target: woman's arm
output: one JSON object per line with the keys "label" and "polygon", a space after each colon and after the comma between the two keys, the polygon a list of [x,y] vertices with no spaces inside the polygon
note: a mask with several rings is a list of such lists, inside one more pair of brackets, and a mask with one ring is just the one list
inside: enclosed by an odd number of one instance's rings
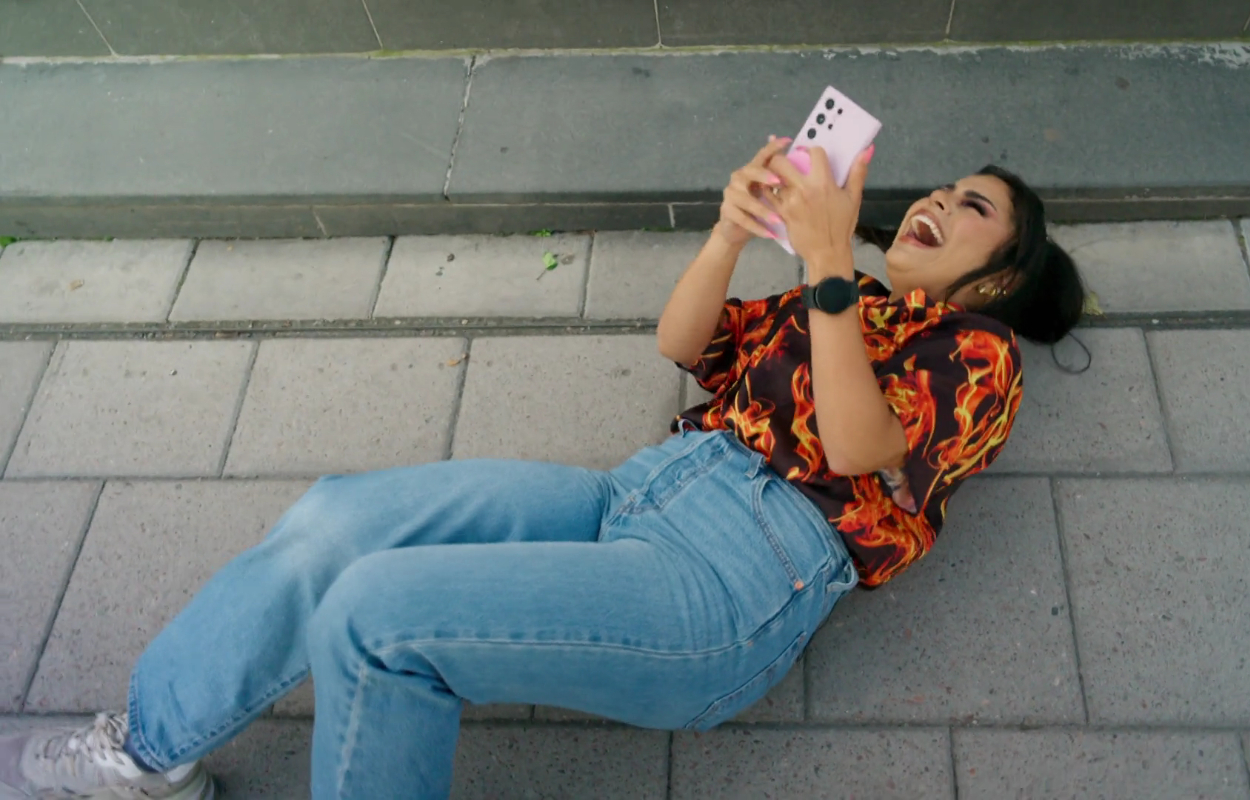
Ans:
{"label": "woman's arm", "polygon": [[662,314],[657,332],[658,348],[664,357],[690,367],[697,361],[712,340],[727,295],[729,282],[741,251],[753,236],[775,238],[759,220],[775,214],[758,198],[762,186],[779,186],[782,180],[765,167],[772,157],[784,150],[791,140],[772,137],[748,164],[733,173],[723,195],[720,218],[707,242],[678,282]]}
{"label": "woman's arm", "polygon": [[693,365],[708,346],[713,336],[726,299],[729,284],[734,268],[745,243],[734,242],[717,231],[723,223],[718,223],[705,245],[683,274],[668,301],[659,322],[657,333],[658,349],[664,357],[687,366]]}
{"label": "woman's arm", "polygon": [[[814,310],[809,313],[812,390],[819,436],[830,470],[841,475],[859,475],[902,466],[908,447],[903,427],[885,399],[868,358],[858,315],[853,307],[835,316]],[[828,255],[826,263],[808,263],[809,281],[814,284],[825,277],[835,276],[853,279],[853,260],[849,248],[844,253]]]}
{"label": "woman's arm", "polygon": [[[819,436],[830,470],[843,475],[867,474],[884,468],[901,466],[907,453],[906,433],[884,397],[867,355],[859,319],[853,308],[833,316],[814,309],[810,313],[812,391]],[[780,198],[780,210],[795,249],[807,262],[809,283],[814,284],[829,276],[854,280],[851,242],[858,215],[871,149],[854,164],[844,190],[835,183],[823,149],[812,148],[810,172],[804,176],[786,158],[777,158],[770,166],[785,182]]]}

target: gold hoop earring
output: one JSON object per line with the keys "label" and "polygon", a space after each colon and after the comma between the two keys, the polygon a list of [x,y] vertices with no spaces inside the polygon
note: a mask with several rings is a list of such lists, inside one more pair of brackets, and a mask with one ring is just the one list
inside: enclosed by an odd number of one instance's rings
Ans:
{"label": "gold hoop earring", "polygon": [[982,284],[977,288],[978,293],[984,296],[993,298],[999,296],[1003,293],[1001,288],[990,284]]}

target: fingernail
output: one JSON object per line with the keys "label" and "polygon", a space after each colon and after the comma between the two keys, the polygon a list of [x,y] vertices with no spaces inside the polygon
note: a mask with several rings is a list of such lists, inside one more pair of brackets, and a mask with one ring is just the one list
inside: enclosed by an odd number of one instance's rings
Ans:
{"label": "fingernail", "polygon": [[769,220],[771,222],[774,224],[781,224],[782,220],[778,214],[774,213],[770,215]]}
{"label": "fingernail", "polygon": [[770,134],[768,137],[768,141],[771,142],[775,140],[776,139],[775,135]]}
{"label": "fingernail", "polygon": [[770,175],[766,181],[770,185],[780,185],[782,181],[778,176],[774,175]]}
{"label": "fingernail", "polygon": [[767,232],[767,238],[774,239],[774,240],[779,239],[777,235],[771,232]]}
{"label": "fingernail", "polygon": [[869,146],[864,152],[863,159],[863,163],[866,165],[870,163],[875,153],[875,143]]}

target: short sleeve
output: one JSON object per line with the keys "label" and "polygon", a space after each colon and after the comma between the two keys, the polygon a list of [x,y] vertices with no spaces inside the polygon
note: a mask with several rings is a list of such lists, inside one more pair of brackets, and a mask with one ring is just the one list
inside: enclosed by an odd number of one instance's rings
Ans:
{"label": "short sleeve", "polygon": [[895,502],[911,513],[923,513],[932,496],[949,492],[963,479],[988,467],[1005,443],[1021,398],[1022,378],[1020,353],[1014,339],[986,329],[931,331],[906,346],[877,368],[877,376],[886,400],[903,425],[909,451],[901,471],[888,471],[882,475],[894,494]]}
{"label": "short sleeve", "polygon": [[730,298],[725,302],[713,336],[703,353],[693,365],[687,366],[679,364],[681,368],[691,373],[702,388],[714,393],[724,386],[735,382],[739,376],[742,366],[748,362],[752,350],[759,342],[759,334],[760,323],[770,316],[770,309],[777,307],[782,294],[768,298],[744,301],[736,298]]}

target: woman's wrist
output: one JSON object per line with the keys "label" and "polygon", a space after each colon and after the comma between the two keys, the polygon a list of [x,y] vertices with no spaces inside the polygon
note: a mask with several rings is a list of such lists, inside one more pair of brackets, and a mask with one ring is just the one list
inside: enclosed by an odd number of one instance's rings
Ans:
{"label": "woman's wrist", "polygon": [[853,279],[854,273],[854,259],[852,249],[848,246],[844,248],[831,248],[814,253],[811,258],[806,260],[809,284],[814,285],[825,278],[834,277]]}
{"label": "woman's wrist", "polygon": [[752,234],[731,222],[724,220],[720,220],[714,226],[711,237],[728,247],[740,252],[752,238]]}

